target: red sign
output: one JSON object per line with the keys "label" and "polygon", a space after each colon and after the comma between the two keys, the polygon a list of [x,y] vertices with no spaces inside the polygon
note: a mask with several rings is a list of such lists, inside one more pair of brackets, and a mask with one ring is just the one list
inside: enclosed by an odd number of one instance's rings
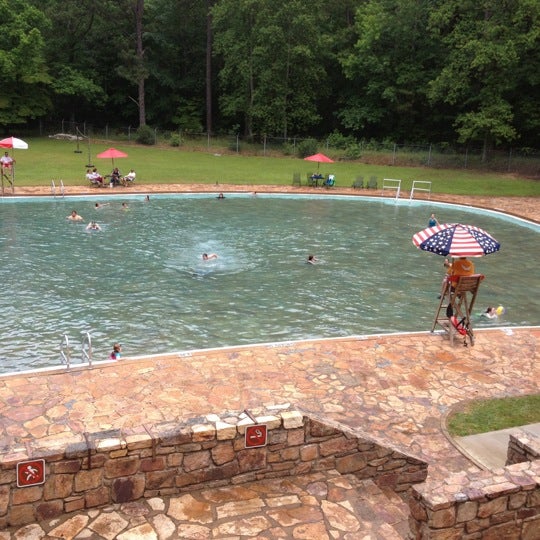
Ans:
{"label": "red sign", "polygon": [[17,487],[24,487],[42,484],[45,482],[45,461],[41,459],[36,460],[21,462],[17,464]]}
{"label": "red sign", "polygon": [[267,425],[251,425],[246,427],[245,436],[245,447],[248,448],[261,447],[267,445]]}

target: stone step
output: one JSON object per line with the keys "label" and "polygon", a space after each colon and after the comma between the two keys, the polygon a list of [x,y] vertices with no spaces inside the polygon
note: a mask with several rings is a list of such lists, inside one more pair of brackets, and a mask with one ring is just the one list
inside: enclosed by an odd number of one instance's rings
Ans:
{"label": "stone step", "polygon": [[350,496],[348,500],[361,524],[361,531],[370,534],[370,540],[392,540],[405,539],[409,537],[409,505],[399,495],[389,489],[381,489],[370,479],[359,479],[352,475],[343,475],[343,480],[349,481],[356,491],[356,496]]}
{"label": "stone step", "polygon": [[140,500],[130,503],[110,505],[106,507],[89,509],[23,527],[14,527],[0,533],[0,540],[43,539],[141,540],[206,539],[233,538],[240,540],[255,538],[268,540],[313,538],[319,540],[403,540],[408,538],[408,505],[393,492],[381,489],[370,480],[360,479],[351,474],[342,475],[336,471],[326,471],[298,477],[288,477],[193,491],[186,493]]}

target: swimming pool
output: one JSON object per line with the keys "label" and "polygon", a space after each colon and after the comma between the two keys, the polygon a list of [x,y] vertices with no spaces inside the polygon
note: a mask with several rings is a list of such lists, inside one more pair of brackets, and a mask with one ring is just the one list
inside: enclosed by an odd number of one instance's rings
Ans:
{"label": "swimming pool", "polygon": [[[500,321],[478,321],[477,325],[536,325],[540,323],[539,288],[535,249],[539,228],[518,220],[452,206],[339,196],[229,195],[223,200],[207,195],[155,195],[146,203],[143,196],[98,198],[108,205],[95,210],[96,198],[42,199],[19,200],[9,199],[0,202],[0,276],[3,286],[0,304],[2,315],[0,369],[5,372],[60,364],[59,344],[63,333],[68,335],[74,348],[74,363],[78,362],[82,332],[91,332],[95,360],[106,360],[114,342],[121,342],[125,356],[264,342],[431,329],[443,270],[443,258],[417,250],[411,243],[412,234],[427,226],[428,215],[435,211],[441,222],[466,222],[485,228],[503,244],[499,253],[475,260],[477,270],[487,275],[476,303],[478,313],[490,304],[505,306],[507,312]],[[84,223],[69,223],[65,218],[74,207],[85,218]],[[85,225],[94,218],[104,229],[100,232],[85,232]],[[201,253],[216,252],[220,258],[203,264]],[[310,252],[321,260],[317,265],[305,264]],[[120,203],[128,201],[130,209],[123,211]]]}

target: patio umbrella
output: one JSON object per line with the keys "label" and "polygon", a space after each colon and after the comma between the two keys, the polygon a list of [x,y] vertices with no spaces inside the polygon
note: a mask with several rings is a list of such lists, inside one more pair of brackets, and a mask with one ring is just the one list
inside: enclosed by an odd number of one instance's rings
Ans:
{"label": "patio umbrella", "polygon": [[318,169],[319,171],[320,163],[335,163],[332,159],[321,153],[318,153],[304,158],[304,160],[318,163]]}
{"label": "patio umbrella", "polygon": [[499,251],[500,247],[500,243],[488,233],[484,230],[476,226],[459,224],[443,224],[427,228],[415,234],[412,239],[414,245],[422,250],[444,256],[457,257],[479,257]]}
{"label": "patio umbrella", "polygon": [[114,148],[110,148],[105,151],[99,154],[97,154],[97,157],[103,159],[111,159],[112,161],[113,169],[114,167],[114,159],[117,158],[124,158],[128,157],[128,154]]}
{"label": "patio umbrella", "polygon": [[0,147],[4,148],[23,149],[28,149],[28,143],[20,139],[13,137],[9,137],[4,139],[0,140]]}

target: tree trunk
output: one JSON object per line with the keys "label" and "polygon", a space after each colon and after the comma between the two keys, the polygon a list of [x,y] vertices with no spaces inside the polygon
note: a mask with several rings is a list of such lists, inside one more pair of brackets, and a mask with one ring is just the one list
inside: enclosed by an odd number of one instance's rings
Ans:
{"label": "tree trunk", "polygon": [[146,125],[145,97],[145,81],[144,58],[143,39],[142,41],[143,31],[144,0],[136,0],[135,11],[136,37],[136,54],[139,67],[137,76],[138,80],[138,96],[139,118],[139,126],[143,126]]}
{"label": "tree trunk", "polygon": [[207,16],[206,39],[206,128],[208,135],[212,135],[213,128],[212,121],[212,25],[211,8],[213,4],[213,0],[207,0]]}

